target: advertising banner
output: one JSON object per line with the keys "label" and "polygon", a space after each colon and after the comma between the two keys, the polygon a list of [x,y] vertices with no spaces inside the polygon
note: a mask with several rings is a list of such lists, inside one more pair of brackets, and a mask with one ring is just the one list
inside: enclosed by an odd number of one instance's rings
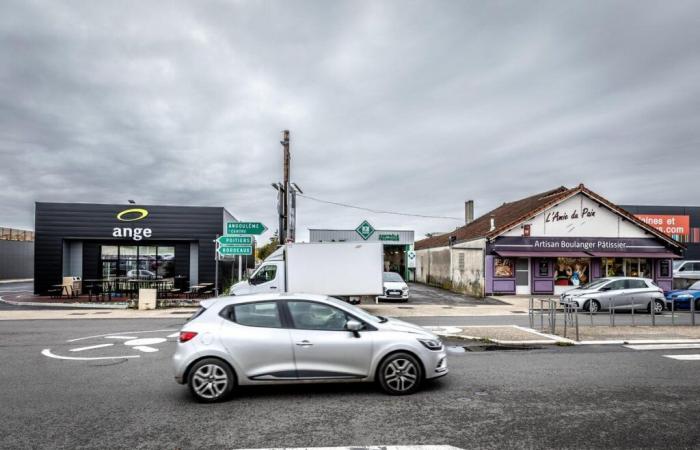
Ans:
{"label": "advertising banner", "polygon": [[688,215],[666,215],[644,214],[636,214],[635,216],[646,224],[655,228],[665,234],[680,242],[687,242],[690,234],[690,219]]}

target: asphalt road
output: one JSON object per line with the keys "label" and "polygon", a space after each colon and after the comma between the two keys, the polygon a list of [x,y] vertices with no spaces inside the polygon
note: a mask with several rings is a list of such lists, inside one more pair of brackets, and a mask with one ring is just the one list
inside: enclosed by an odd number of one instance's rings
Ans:
{"label": "asphalt road", "polygon": [[[0,448],[232,448],[444,444],[467,448],[671,448],[700,446],[697,421],[700,416],[700,361],[677,361],[662,356],[669,351],[636,351],[618,346],[594,347],[556,347],[548,349],[451,354],[449,375],[410,397],[387,397],[371,385],[315,385],[242,389],[228,402],[211,405],[194,404],[185,388],[172,381],[169,360],[175,344],[171,336],[183,320],[102,320],[0,321],[0,379]],[[41,354],[46,348],[54,355],[71,357],[134,356],[138,358],[82,361],[54,359]],[[147,339],[148,352],[136,350],[130,338]],[[97,345],[104,347],[73,351]],[[691,349],[672,353],[694,353]]]}

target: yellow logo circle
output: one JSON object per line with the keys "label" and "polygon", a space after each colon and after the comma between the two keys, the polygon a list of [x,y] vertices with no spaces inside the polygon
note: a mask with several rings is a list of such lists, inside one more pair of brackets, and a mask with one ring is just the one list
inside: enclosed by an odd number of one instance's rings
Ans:
{"label": "yellow logo circle", "polygon": [[[139,208],[128,209],[120,212],[116,216],[118,220],[128,222],[141,220],[148,216],[149,212],[145,209]],[[123,216],[128,216],[126,218]]]}

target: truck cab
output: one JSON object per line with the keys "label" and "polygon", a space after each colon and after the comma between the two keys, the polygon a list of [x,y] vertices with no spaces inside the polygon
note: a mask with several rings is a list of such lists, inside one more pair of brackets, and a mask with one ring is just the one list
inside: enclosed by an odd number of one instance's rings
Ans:
{"label": "truck cab", "polygon": [[286,287],[285,280],[285,267],[283,246],[270,255],[254,272],[248,280],[241,281],[235,284],[230,288],[229,295],[244,295],[258,293],[265,293],[284,292]]}

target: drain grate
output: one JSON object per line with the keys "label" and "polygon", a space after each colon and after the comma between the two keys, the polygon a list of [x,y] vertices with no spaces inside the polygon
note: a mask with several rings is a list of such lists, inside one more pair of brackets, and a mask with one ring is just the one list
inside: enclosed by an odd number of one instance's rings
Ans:
{"label": "drain grate", "polygon": [[410,306],[399,306],[398,309],[414,309],[414,307]]}

